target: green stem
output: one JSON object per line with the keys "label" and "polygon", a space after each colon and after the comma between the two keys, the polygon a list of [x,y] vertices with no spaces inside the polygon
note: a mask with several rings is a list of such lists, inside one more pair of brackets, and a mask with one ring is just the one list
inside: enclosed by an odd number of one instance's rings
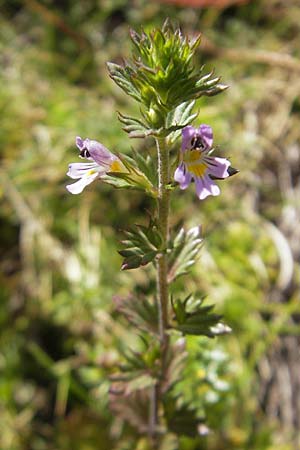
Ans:
{"label": "green stem", "polygon": [[[169,152],[164,138],[157,138],[156,140],[158,159],[158,194],[158,225],[162,238],[162,247],[166,249],[169,236],[169,202],[170,192],[167,187],[169,180]],[[168,305],[169,297],[167,277],[168,273],[167,255],[164,252],[158,260],[157,267],[157,290],[159,309],[159,324],[160,338],[164,352],[166,349],[168,338],[166,331],[168,324]]]}
{"label": "green stem", "polygon": [[[164,138],[156,138],[158,161],[158,224],[162,239],[162,247],[164,250],[167,246],[169,235],[169,201],[170,193],[167,187],[169,180],[169,152]],[[168,346],[168,336],[166,332],[168,327],[168,309],[169,295],[167,278],[168,272],[167,254],[163,252],[157,262],[157,296],[159,315],[159,330],[161,345],[161,380],[163,380],[165,371]],[[151,412],[149,420],[150,428],[152,434],[152,448],[155,449],[159,448],[159,440],[155,429],[158,424],[158,414],[160,395],[161,397],[160,381],[152,389],[150,401],[150,408]]]}

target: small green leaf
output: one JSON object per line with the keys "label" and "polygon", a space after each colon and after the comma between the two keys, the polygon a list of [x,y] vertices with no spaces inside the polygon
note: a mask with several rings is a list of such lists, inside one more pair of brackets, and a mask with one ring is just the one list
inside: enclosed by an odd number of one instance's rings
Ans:
{"label": "small green leaf", "polygon": [[182,228],[174,239],[173,244],[169,250],[169,263],[168,282],[170,283],[174,280],[181,275],[186,274],[188,270],[195,262],[202,244],[201,231],[201,227],[194,227],[186,232]]}
{"label": "small green leaf", "polygon": [[200,424],[204,422],[204,418],[198,416],[197,411],[193,408],[186,404],[181,396],[173,396],[171,392],[169,395],[165,395],[164,402],[164,408],[167,422],[168,426],[168,430],[173,432],[179,436],[186,435],[184,436],[196,437],[199,433],[199,428]]}
{"label": "small green leaf", "polygon": [[152,220],[147,227],[137,224],[135,228],[125,232],[127,239],[120,242],[127,248],[123,250],[118,251],[124,258],[122,266],[122,270],[134,269],[145,265],[154,260],[161,251],[162,239],[157,227]]}
{"label": "small green leaf", "polygon": [[120,172],[109,172],[105,175],[101,176],[102,181],[115,187],[116,188],[121,188],[142,190],[152,197],[157,198],[157,190],[153,184],[142,170],[140,170],[135,161],[135,160],[126,155],[120,153],[119,157],[125,167],[124,171]]}
{"label": "small green leaf", "polygon": [[132,81],[134,75],[134,71],[127,65],[123,67],[114,63],[108,62],[107,65],[110,76],[115,82],[124,92],[132,97],[139,102],[141,102],[141,97],[140,93]]}
{"label": "small green leaf", "polygon": [[220,322],[222,316],[212,312],[214,307],[213,305],[202,306],[205,298],[201,298],[196,301],[193,296],[189,296],[182,301],[178,299],[176,301],[172,301],[172,305],[175,316],[175,322],[173,325],[174,328],[180,331],[184,334],[193,335],[200,335],[209,337],[213,337],[217,335],[229,333],[231,331],[229,327]]}
{"label": "small green leaf", "polygon": [[166,132],[169,136],[168,137],[169,144],[173,144],[180,135],[182,129],[186,126],[190,124],[197,116],[197,114],[191,114],[192,110],[195,104],[194,100],[190,101],[184,102],[168,113],[166,121]]}
{"label": "small green leaf", "polygon": [[112,186],[117,189],[134,189],[134,187],[129,182],[117,175],[115,177],[113,173],[111,173],[108,175],[109,174],[101,176],[101,181]]}
{"label": "small green leaf", "polygon": [[138,167],[151,182],[153,186],[157,186],[158,182],[157,162],[156,158],[149,154],[145,156],[133,149],[132,148],[133,158],[136,163]]}
{"label": "small green leaf", "polygon": [[178,324],[181,324],[185,322],[186,316],[184,304],[179,300],[173,301],[173,298],[172,301],[172,306],[175,313]]}
{"label": "small green leaf", "polygon": [[121,270],[128,270],[137,268],[141,266],[141,260],[140,256],[135,255],[131,256],[133,255],[125,257],[125,259],[121,267]]}
{"label": "small green leaf", "polygon": [[123,298],[115,297],[114,301],[116,305],[116,310],[124,316],[129,323],[135,327],[153,335],[157,335],[159,333],[158,326],[158,313],[157,302],[151,299],[146,298],[134,297]]}
{"label": "small green leaf", "polygon": [[[125,350],[119,350],[123,356],[125,362],[119,365],[120,373],[112,376],[111,379],[117,381],[115,380],[126,382],[141,375],[147,374],[152,376],[154,379],[158,374],[160,369],[159,362],[161,355],[161,350],[160,341],[156,335],[150,335],[147,333],[142,333],[138,330],[135,331],[140,339],[140,351],[136,351],[126,347]],[[123,346],[127,345],[124,341]]]}
{"label": "small green leaf", "polygon": [[124,115],[119,112],[118,117],[121,123],[125,125],[122,129],[129,134],[129,137],[134,138],[142,138],[155,134],[155,130],[153,130],[146,124],[140,120],[139,119]]}

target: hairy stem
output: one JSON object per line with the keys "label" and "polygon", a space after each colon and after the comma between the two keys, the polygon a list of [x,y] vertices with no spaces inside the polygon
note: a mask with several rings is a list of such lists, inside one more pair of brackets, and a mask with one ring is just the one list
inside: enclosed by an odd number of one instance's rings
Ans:
{"label": "hairy stem", "polygon": [[[169,236],[169,201],[170,193],[167,187],[169,180],[169,152],[164,138],[156,138],[158,161],[158,221],[158,225],[162,238],[162,248],[166,249]],[[168,325],[168,307],[169,295],[167,278],[168,274],[167,254],[163,252],[157,262],[157,296],[159,315],[159,330],[161,345],[161,379],[163,379],[165,370],[168,345],[168,336],[166,332]],[[153,425],[155,421],[157,426],[158,416],[158,409],[160,393],[160,382],[153,389],[152,397],[151,401],[155,407],[152,406],[152,417],[150,417],[150,422],[153,430]],[[157,440],[151,441],[154,442],[153,449],[157,448]]]}
{"label": "hairy stem", "polygon": [[[161,138],[156,139],[158,158],[158,174],[159,178],[158,183],[158,189],[159,193],[158,202],[158,224],[161,234],[163,242],[163,248],[166,248],[169,235],[169,197],[170,192],[167,188],[167,184],[169,183],[169,153],[166,144],[165,139]],[[168,272],[167,256],[164,252],[158,260],[157,267],[157,291],[160,315],[159,320],[160,339],[163,347],[166,347],[167,341],[166,329],[168,325],[168,296],[169,298],[167,278]]]}

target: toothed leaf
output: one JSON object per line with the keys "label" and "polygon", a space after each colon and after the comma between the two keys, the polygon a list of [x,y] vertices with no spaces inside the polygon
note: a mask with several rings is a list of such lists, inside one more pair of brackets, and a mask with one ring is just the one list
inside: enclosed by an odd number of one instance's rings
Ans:
{"label": "toothed leaf", "polygon": [[169,266],[168,279],[169,283],[173,281],[181,275],[185,274],[188,270],[195,262],[197,260],[198,254],[202,244],[201,231],[201,227],[194,227],[186,232],[182,228],[178,233],[173,242],[170,249],[169,260]]}
{"label": "toothed leaf", "polygon": [[175,316],[173,327],[174,328],[180,331],[184,334],[193,335],[201,335],[209,337],[214,337],[217,335],[229,333],[231,331],[229,327],[220,322],[222,316],[214,313],[213,312],[214,305],[203,306],[204,298],[196,300],[191,296],[189,296],[182,301],[181,299],[172,300],[172,305]]}
{"label": "toothed leaf", "polygon": [[122,270],[134,269],[145,265],[154,260],[161,250],[162,240],[161,236],[154,222],[151,220],[148,227],[137,224],[135,228],[125,232],[126,237],[127,239],[120,242],[126,247],[118,252],[125,258],[122,265]]}

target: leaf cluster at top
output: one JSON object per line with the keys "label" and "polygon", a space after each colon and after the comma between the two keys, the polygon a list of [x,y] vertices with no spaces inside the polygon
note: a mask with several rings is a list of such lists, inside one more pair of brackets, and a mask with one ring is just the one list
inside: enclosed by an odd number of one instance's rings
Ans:
{"label": "leaf cluster at top", "polygon": [[200,36],[190,39],[182,35],[180,29],[175,29],[167,22],[162,29],[156,29],[150,33],[142,31],[141,35],[131,30],[131,38],[135,47],[131,61],[123,66],[113,63],[108,63],[108,69],[111,77],[122,90],[143,105],[147,109],[141,113],[150,128],[159,128],[165,126],[165,118],[168,113],[184,102],[188,102],[204,95],[208,96],[216,95],[227,87],[219,83],[220,77],[212,78],[212,73],[203,74],[203,67],[195,71],[192,59],[200,43]]}

